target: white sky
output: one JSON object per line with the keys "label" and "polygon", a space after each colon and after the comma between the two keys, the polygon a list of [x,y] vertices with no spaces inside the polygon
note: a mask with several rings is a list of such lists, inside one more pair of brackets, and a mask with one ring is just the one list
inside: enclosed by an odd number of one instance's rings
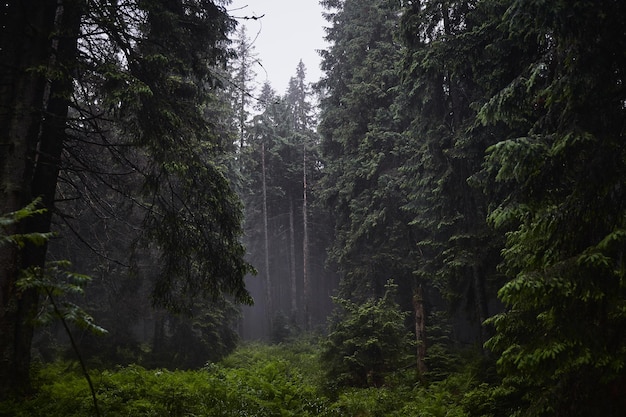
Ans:
{"label": "white sky", "polygon": [[231,5],[227,7],[232,17],[253,16],[265,16],[258,20],[246,20],[238,19],[239,23],[247,25],[247,32],[250,39],[256,39],[254,45],[256,53],[264,68],[255,68],[259,86],[267,80],[278,94],[285,94],[290,77],[295,76],[298,63],[301,58],[306,68],[306,80],[310,83],[318,81],[321,75],[320,65],[320,57],[316,50],[325,49],[324,28],[328,24],[322,17],[322,8],[319,4],[319,0],[233,0]]}

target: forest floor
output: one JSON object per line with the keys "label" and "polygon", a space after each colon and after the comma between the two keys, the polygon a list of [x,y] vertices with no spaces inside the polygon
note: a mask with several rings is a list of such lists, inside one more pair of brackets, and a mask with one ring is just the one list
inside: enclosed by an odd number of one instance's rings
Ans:
{"label": "forest floor", "polygon": [[383,387],[351,388],[334,388],[325,378],[325,373],[319,358],[320,350],[316,344],[307,341],[279,345],[245,344],[219,363],[211,363],[198,370],[180,370],[148,369],[135,365],[96,370],[90,372],[97,397],[98,413],[96,413],[89,387],[77,363],[61,362],[39,365],[32,371],[37,393],[26,400],[0,402],[0,416],[24,417],[123,416],[252,416],[256,417],[271,416],[343,416],[448,417],[471,416],[467,411],[478,386],[476,376],[467,366],[464,371],[448,375],[428,384],[419,381],[413,369],[404,370],[388,378]]}

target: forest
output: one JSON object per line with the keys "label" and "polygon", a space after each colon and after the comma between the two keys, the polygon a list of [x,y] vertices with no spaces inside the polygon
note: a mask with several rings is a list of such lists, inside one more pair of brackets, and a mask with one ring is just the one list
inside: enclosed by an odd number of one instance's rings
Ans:
{"label": "forest", "polygon": [[230,0],[5,0],[0,9],[0,416],[158,416],[623,417],[626,412],[626,211],[626,1],[609,0],[323,0],[327,48],[320,50],[322,78],[312,83],[301,60],[283,93],[256,81],[263,63],[243,22],[264,17],[229,9]]}

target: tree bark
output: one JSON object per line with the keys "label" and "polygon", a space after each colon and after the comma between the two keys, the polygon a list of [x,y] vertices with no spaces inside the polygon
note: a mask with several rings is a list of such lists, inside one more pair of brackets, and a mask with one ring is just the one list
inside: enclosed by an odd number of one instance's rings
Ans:
{"label": "tree bark", "polygon": [[289,217],[290,239],[290,277],[291,313],[293,322],[297,323],[298,306],[297,297],[297,276],[296,272],[295,249],[294,207],[293,198],[290,197]]}
{"label": "tree bark", "polygon": [[427,370],[425,362],[426,350],[425,323],[425,316],[423,298],[423,291],[421,286],[415,289],[413,297],[413,304],[415,316],[415,328],[417,347],[417,368],[420,375],[423,375]]}
{"label": "tree bark", "polygon": [[489,316],[487,298],[485,294],[485,289],[484,280],[481,274],[478,266],[474,265],[472,268],[473,282],[475,305],[480,327],[480,338],[481,336],[480,345],[484,355],[487,351],[482,348],[484,344],[490,337],[488,330],[484,323]]}
{"label": "tree bark", "polygon": [[[76,41],[81,15],[80,0],[61,2],[16,1],[5,3],[2,25],[0,91],[0,154],[0,212],[5,213],[19,210],[37,197],[41,197],[41,206],[47,210],[44,214],[31,217],[5,232],[12,233],[49,232],[61,155],[63,147],[72,79],[65,71],[73,66],[76,56]],[[0,400],[12,394],[22,394],[29,391],[30,352],[33,333],[32,320],[37,309],[38,297],[36,290],[18,292],[16,285],[20,270],[33,266],[44,266],[47,247],[28,244],[21,249],[5,246],[0,248]],[[53,80],[46,80],[48,74],[52,74]]]}
{"label": "tree bark", "polygon": [[[44,76],[31,69],[46,66],[50,55],[50,37],[54,21],[54,9],[47,5],[43,7],[35,1],[13,2],[4,4],[2,28],[2,45],[0,85],[0,134],[1,148],[0,209],[2,213],[13,212],[27,205],[32,199],[30,183],[35,150],[41,125],[41,117],[46,82]],[[28,322],[29,314],[36,301],[36,293],[29,292],[19,295],[15,286],[22,264],[23,252],[14,247],[4,246],[0,248],[0,400],[11,394],[25,392],[29,386],[28,374],[30,343],[32,336],[32,329]],[[10,234],[26,232],[22,222],[6,231]]]}
{"label": "tree bark", "polygon": [[310,330],[311,326],[311,322],[310,299],[311,295],[309,271],[308,269],[309,255],[308,221],[307,192],[307,171],[306,166],[307,162],[306,155],[306,142],[303,146],[303,228],[303,287],[304,309],[304,321],[306,330]]}
{"label": "tree bark", "polygon": [[265,144],[262,142],[261,151],[262,185],[263,204],[264,240],[264,266],[266,290],[265,298],[266,318],[269,332],[271,332],[272,318],[272,283],[270,275],[269,258],[269,240],[268,219],[267,196],[266,175]]}
{"label": "tree bark", "polygon": [[[450,102],[450,107],[452,114],[451,126],[453,131],[455,131],[461,126],[460,101],[458,91],[458,87],[452,78],[452,71],[448,70],[446,72]],[[450,37],[452,34],[452,30],[450,20],[450,12],[448,2],[441,2],[441,9],[445,35]]]}

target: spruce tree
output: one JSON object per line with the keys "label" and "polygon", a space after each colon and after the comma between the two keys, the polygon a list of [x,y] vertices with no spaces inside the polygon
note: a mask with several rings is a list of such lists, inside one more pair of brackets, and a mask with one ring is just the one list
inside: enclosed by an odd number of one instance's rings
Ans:
{"label": "spruce tree", "polygon": [[321,359],[326,369],[327,380],[331,381],[328,388],[334,392],[339,388],[348,386],[355,387],[380,387],[384,385],[386,378],[407,365],[411,359],[410,350],[412,343],[412,336],[404,326],[405,315],[396,301],[397,286],[390,280],[385,286],[385,294],[380,298],[371,298],[363,302],[357,303],[337,297],[333,299],[337,308],[332,318],[328,338],[324,341]]}
{"label": "spruce tree", "polygon": [[256,55],[254,45],[248,35],[245,25],[241,25],[237,31],[236,45],[234,50],[235,56],[231,64],[231,82],[228,88],[232,95],[232,101],[236,116],[236,124],[238,128],[238,135],[239,147],[242,148],[246,145],[247,127],[249,123],[250,111],[254,106],[256,67],[260,62]]}
{"label": "spruce tree", "polygon": [[[510,281],[498,292],[508,309],[492,320],[497,332],[487,345],[500,355],[498,363],[505,379],[504,385],[518,394],[521,400],[508,411],[520,415],[619,416],[626,406],[622,396],[625,374],[624,300],[626,296],[623,259],[624,249],[624,137],[625,99],[623,77],[626,67],[626,44],[621,17],[626,11],[622,2],[531,2],[503,2],[507,7],[498,25],[504,32],[489,47],[500,53],[500,45],[507,44],[520,51],[514,76],[484,103],[478,114],[479,120],[489,127],[499,126],[499,142],[488,149],[485,174],[490,176],[489,186],[494,190],[494,204],[489,216],[490,223],[507,234],[502,267]],[[508,68],[507,55],[501,54],[501,68]]]}
{"label": "spruce tree", "polygon": [[495,297],[494,287],[489,284],[497,275],[496,266],[499,261],[500,238],[487,226],[487,200],[481,189],[473,184],[475,175],[481,170],[485,149],[495,141],[489,132],[475,127],[475,103],[481,100],[485,90],[478,81],[481,64],[485,60],[484,45],[491,33],[481,6],[474,7],[469,1],[434,1],[414,2],[405,10],[401,27],[404,41],[407,46],[403,64],[405,100],[401,110],[407,126],[405,133],[408,146],[412,153],[402,170],[407,176],[406,187],[409,193],[409,201],[404,207],[413,217],[412,223],[420,230],[419,248],[421,255],[415,273],[419,280],[440,289],[453,311],[469,312],[480,331],[477,338],[481,346],[488,337],[487,329],[481,324],[490,316],[488,305]]}
{"label": "spruce tree", "polygon": [[416,239],[408,218],[401,208],[407,203],[399,169],[406,156],[396,151],[402,146],[401,126],[397,122],[394,111],[399,93],[401,46],[394,35],[399,22],[400,2],[390,1],[347,1],[343,2],[323,2],[328,11],[326,17],[330,24],[326,38],[331,45],[322,54],[322,67],[326,76],[317,84],[320,94],[320,123],[321,147],[324,160],[324,177],[321,184],[322,198],[334,218],[335,238],[329,250],[329,256],[342,275],[341,296],[348,299],[362,299],[383,294],[385,283],[390,276],[395,276],[403,294],[410,293]]}

